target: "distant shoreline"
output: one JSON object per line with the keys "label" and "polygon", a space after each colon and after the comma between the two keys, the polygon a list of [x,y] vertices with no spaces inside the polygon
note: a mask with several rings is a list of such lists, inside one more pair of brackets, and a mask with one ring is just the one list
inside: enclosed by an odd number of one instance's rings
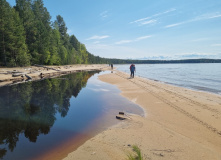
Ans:
{"label": "distant shoreline", "polygon": [[180,63],[221,63],[221,59],[190,59],[174,60],[141,60],[125,59],[108,59],[106,58],[107,61],[114,64],[132,64],[130,63],[139,64],[170,64],[175,63],[173,64]]}

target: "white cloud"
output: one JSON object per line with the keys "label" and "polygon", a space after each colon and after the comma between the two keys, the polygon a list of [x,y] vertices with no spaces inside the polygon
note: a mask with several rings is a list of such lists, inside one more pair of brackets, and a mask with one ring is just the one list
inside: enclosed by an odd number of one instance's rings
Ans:
{"label": "white cloud", "polygon": [[165,28],[169,28],[177,26],[183,24],[187,23],[185,22],[182,22],[178,23],[172,24],[165,26]]}
{"label": "white cloud", "polygon": [[133,42],[132,40],[122,40],[115,43],[116,44],[123,44]]}
{"label": "white cloud", "polygon": [[166,14],[172,12],[176,10],[175,8],[172,8],[163,12],[158,13],[152,16],[153,17],[154,17]]}
{"label": "white cloud", "polygon": [[98,36],[96,35],[91,37],[90,37],[85,40],[99,40],[111,37],[107,35],[102,36]]}
{"label": "white cloud", "polygon": [[138,41],[152,37],[151,35],[146,35],[148,36],[144,36],[136,38],[136,40],[134,41]]}
{"label": "white cloud", "polygon": [[105,11],[101,13],[100,12],[100,16],[103,20],[104,19],[108,17],[108,11],[107,10]]}
{"label": "white cloud", "polygon": [[164,14],[169,13],[177,10],[174,8],[172,8],[164,12],[162,13]]}
{"label": "white cloud", "polygon": [[162,55],[146,56],[142,58],[137,58],[135,59],[148,60],[172,60],[187,59],[192,59],[207,58],[212,58],[216,59],[221,58],[221,55],[219,54],[207,53],[203,53],[191,52],[193,53],[189,52],[191,53],[183,53],[172,55],[170,55],[166,56]]}
{"label": "white cloud", "polygon": [[153,19],[152,20],[146,21],[142,21],[140,24],[140,26],[149,24],[153,24],[157,22],[157,20]]}
{"label": "white cloud", "polygon": [[115,44],[119,45],[120,44],[124,44],[138,41],[146,39],[152,37],[151,35],[149,35],[145,36],[139,37],[134,40],[122,40],[115,43]]}
{"label": "white cloud", "polygon": [[139,25],[151,24],[156,22],[157,20],[154,19],[147,21],[146,20],[156,17],[158,17],[158,16],[166,14],[172,12],[176,10],[175,8],[172,8],[166,11],[155,14],[154,15],[139,19],[138,19],[134,21],[130,22],[130,24],[135,23],[139,23]]}
{"label": "white cloud", "polygon": [[[92,44],[86,44],[87,48],[89,52],[95,55],[99,55],[100,57],[111,58],[120,58],[124,59],[128,58],[135,59],[163,59],[167,60],[178,59],[188,59],[205,58],[209,58],[220,59],[221,57],[221,53],[219,52],[214,51],[198,52],[178,52],[180,51],[173,52],[169,52],[166,50],[161,51],[150,47],[146,48],[138,48],[128,45],[106,44],[107,45],[101,44],[94,44],[90,43]],[[139,38],[140,37],[136,38],[139,39]]]}
{"label": "white cloud", "polygon": [[217,18],[221,17],[221,14],[219,13],[206,13],[208,14],[204,14],[196,17],[192,19],[181,22],[168,25],[165,26],[165,28],[169,28],[177,26],[184,24],[185,24],[193,22],[205,20]]}
{"label": "white cloud", "polygon": [[198,20],[201,20],[212,19],[221,17],[221,13],[217,12],[213,12],[215,13],[207,13],[199,16],[194,19]]}
{"label": "white cloud", "polygon": [[147,56],[139,58],[135,58],[137,59],[140,60],[164,60],[173,59],[169,56],[157,55],[155,56]]}
{"label": "white cloud", "polygon": [[220,47],[221,45],[221,44],[213,44],[210,46]]}
{"label": "white cloud", "polygon": [[150,17],[145,17],[147,18],[143,18],[130,22],[131,23],[135,23],[146,20],[152,18]]}
{"label": "white cloud", "polygon": [[129,46],[113,45],[95,44],[86,44],[87,48],[89,52],[95,55],[99,55],[100,57],[111,58],[119,58],[126,59],[124,58],[138,55],[145,55],[146,53],[146,52],[139,49],[134,48]]}
{"label": "white cloud", "polygon": [[220,15],[216,15],[209,17],[210,19],[217,18],[221,17],[221,13]]}
{"label": "white cloud", "polygon": [[92,43],[96,44],[99,44],[101,42],[99,41],[96,41]]}
{"label": "white cloud", "polygon": [[190,53],[183,53],[177,54],[173,56],[175,60],[176,59],[190,59],[205,58],[212,58],[210,57],[215,58],[220,58],[221,56],[219,54],[209,53],[194,52]]}
{"label": "white cloud", "polygon": [[192,40],[192,42],[197,42],[209,40],[209,38],[200,38]]}

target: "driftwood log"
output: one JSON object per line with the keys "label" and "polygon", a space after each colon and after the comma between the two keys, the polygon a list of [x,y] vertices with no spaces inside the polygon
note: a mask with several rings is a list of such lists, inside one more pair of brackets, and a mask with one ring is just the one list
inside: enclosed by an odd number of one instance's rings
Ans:
{"label": "driftwood log", "polygon": [[25,75],[27,79],[32,79],[32,77],[27,75],[26,73]]}
{"label": "driftwood log", "polygon": [[23,72],[13,71],[8,71],[9,74],[12,74],[12,77],[17,77],[22,76],[26,73]]}
{"label": "driftwood log", "polygon": [[127,118],[121,115],[117,115],[116,118],[117,119],[121,120],[125,120]]}
{"label": "driftwood log", "polygon": [[124,115],[124,112],[119,112],[119,115]]}
{"label": "driftwood log", "polygon": [[23,73],[16,73],[11,75],[13,76],[11,77],[18,77],[23,75]]}
{"label": "driftwood log", "polygon": [[39,67],[43,67],[44,68],[53,70],[57,71],[61,71],[60,70],[49,67],[43,66],[44,65],[39,65],[35,64],[35,66]]}

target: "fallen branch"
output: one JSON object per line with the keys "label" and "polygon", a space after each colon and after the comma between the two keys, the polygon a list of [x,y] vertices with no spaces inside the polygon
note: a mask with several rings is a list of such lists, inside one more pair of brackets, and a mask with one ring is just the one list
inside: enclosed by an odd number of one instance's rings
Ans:
{"label": "fallen branch", "polygon": [[56,71],[60,71],[60,70],[49,67],[41,65],[34,64],[36,65],[33,66],[42,67],[47,69],[51,69]]}

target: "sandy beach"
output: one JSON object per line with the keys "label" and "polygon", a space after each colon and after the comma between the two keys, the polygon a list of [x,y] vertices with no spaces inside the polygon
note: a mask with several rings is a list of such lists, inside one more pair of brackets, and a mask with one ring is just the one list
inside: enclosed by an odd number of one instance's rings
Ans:
{"label": "sandy beach", "polygon": [[55,77],[59,76],[76,72],[85,71],[104,70],[111,68],[106,65],[102,64],[87,65],[85,64],[79,65],[81,64],[78,65],[73,65],[53,66],[38,65],[26,67],[2,68],[0,66],[0,86],[9,85],[17,83],[22,83],[29,80],[39,80],[44,78],[48,78]]}
{"label": "sandy beach", "polygon": [[[69,149],[62,147],[45,155],[43,159],[52,159],[77,160],[126,160],[128,153],[132,152],[132,145],[136,145],[140,147],[144,160],[156,160],[160,159],[169,160],[221,160],[221,96],[204,92],[199,92],[166,84],[156,81],[146,79],[136,76],[132,80],[127,73],[114,70],[114,73],[100,75],[99,79],[104,82],[115,85],[121,90],[121,95],[125,97],[129,100],[143,108],[146,116],[127,114],[126,120],[119,121],[119,124],[115,125],[84,142],[73,140],[73,143],[83,144],[77,148],[70,145]],[[0,68],[0,86],[9,85],[16,83],[22,83],[29,79],[25,76],[21,76],[26,74],[32,78],[31,80],[36,80],[53,77],[80,71],[101,70],[108,70],[111,68],[106,65],[69,65],[67,66],[37,66],[14,68]],[[22,74],[18,76],[13,76],[13,74]],[[43,73],[43,77],[39,74]]]}
{"label": "sandy beach", "polygon": [[156,160],[160,159],[169,160],[221,160],[221,96],[203,92],[199,92],[154,81],[137,77],[130,79],[128,74],[118,71],[113,72],[115,73],[98,76],[100,80],[117,86],[122,91],[121,95],[125,97],[129,100],[139,105],[145,110],[145,118],[137,115],[130,115],[127,120],[120,121],[120,123],[99,134],[87,141],[76,150],[69,154],[64,160],[96,160],[100,159],[104,160],[122,160],[127,159],[127,154],[132,151],[131,145],[137,145],[141,150],[144,160]]}

